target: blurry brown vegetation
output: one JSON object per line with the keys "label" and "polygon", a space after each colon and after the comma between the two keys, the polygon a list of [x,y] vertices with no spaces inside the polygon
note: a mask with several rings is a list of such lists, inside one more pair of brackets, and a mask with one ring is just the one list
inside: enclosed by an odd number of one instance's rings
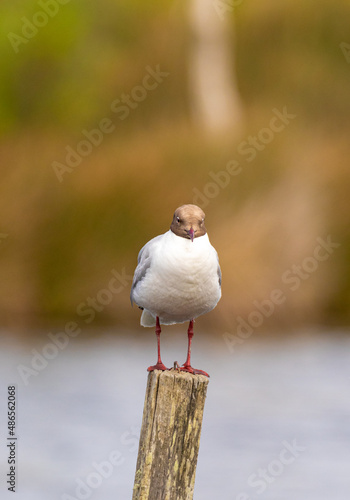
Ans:
{"label": "blurry brown vegetation", "polygon": [[[1,210],[0,239],[0,324],[6,326],[57,324],[77,319],[76,307],[88,297],[93,297],[109,283],[112,269],[132,275],[140,247],[152,237],[168,230],[175,207],[194,200],[194,189],[202,190],[212,179],[208,173],[223,171],[230,160],[238,160],[243,169],[204,206],[210,238],[219,253],[223,274],[223,297],[217,309],[200,322],[203,327],[219,320],[221,329],[234,332],[237,314],[245,317],[254,309],[253,302],[267,299],[274,288],[282,288],[288,298],[263,325],[283,327],[307,324],[347,323],[349,319],[350,279],[349,189],[350,125],[350,66],[339,44],[350,41],[349,27],[350,3],[345,1],[244,1],[229,15],[234,28],[235,69],[245,117],[240,136],[207,138],[191,123],[189,110],[187,53],[191,41],[183,2],[102,1],[90,3],[72,0],[15,54],[7,37],[8,32],[21,33],[21,16],[31,17],[38,9],[37,1],[15,2],[6,0],[0,6],[2,33],[0,44],[1,66],[0,101],[2,120],[0,206]],[[65,173],[60,184],[51,165],[54,160],[64,163],[67,144],[74,148],[83,138],[81,130],[94,128],[105,117],[112,119],[116,128],[70,173]],[[170,75],[136,107],[123,122],[110,112],[111,103],[143,80],[146,66],[159,66]],[[280,282],[284,272],[313,254],[318,237],[328,237],[342,245],[292,292]],[[273,108],[284,109],[297,116],[249,163],[237,150],[240,143],[269,125]],[[95,323],[136,326],[139,320],[139,312],[130,308],[128,286],[97,314]]]}

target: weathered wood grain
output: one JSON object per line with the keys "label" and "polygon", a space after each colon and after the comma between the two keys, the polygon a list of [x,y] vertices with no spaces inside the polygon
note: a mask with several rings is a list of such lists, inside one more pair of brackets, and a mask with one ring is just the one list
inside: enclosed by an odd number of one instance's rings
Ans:
{"label": "weathered wood grain", "polygon": [[191,500],[193,496],[194,485],[203,415],[205,401],[208,383],[207,377],[174,370],[166,371],[154,371],[149,373],[148,377],[141,432],[133,495],[133,500]]}

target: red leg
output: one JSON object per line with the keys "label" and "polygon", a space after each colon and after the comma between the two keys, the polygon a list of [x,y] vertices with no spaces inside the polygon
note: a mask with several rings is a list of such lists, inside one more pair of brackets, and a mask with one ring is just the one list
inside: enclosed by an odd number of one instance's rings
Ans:
{"label": "red leg", "polygon": [[161,329],[159,321],[159,317],[157,315],[156,322],[156,328],[155,332],[157,337],[158,359],[156,365],[150,366],[147,371],[160,370],[168,370],[162,362],[160,352],[160,337]]}
{"label": "red leg", "polygon": [[204,371],[192,368],[191,363],[191,349],[192,339],[194,334],[193,329],[193,320],[191,320],[189,324],[188,331],[188,349],[186,362],[179,368],[180,370],[189,372],[195,374],[200,374],[209,377],[208,373]]}

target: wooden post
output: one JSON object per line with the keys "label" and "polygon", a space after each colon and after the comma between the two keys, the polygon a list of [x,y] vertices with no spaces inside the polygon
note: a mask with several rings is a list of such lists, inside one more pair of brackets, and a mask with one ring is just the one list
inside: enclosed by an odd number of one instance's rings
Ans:
{"label": "wooden post", "polygon": [[176,370],[164,371],[155,370],[149,373],[148,378],[144,408],[133,494],[133,500],[192,500],[204,407],[208,383],[208,378],[202,375],[194,375]]}

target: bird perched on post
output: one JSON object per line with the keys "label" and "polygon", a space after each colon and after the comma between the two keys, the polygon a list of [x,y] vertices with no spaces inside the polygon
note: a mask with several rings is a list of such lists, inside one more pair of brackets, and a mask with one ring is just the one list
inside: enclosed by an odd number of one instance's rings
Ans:
{"label": "bird perched on post", "polygon": [[188,349],[186,362],[179,369],[190,373],[208,375],[205,371],[194,369],[191,365],[191,346],[193,334],[193,323],[195,318],[212,310],[217,304],[221,296],[221,272],[217,252],[210,243],[205,226],[205,215],[202,209],[195,205],[187,204],[176,208],[169,231],[150,240],[140,251],[138,257],[138,264],[135,271],[130,296],[131,304],[135,303],[143,311],[141,317],[141,325],[145,327],[156,326],[156,331],[158,351],[158,359],[156,365],[148,367],[148,371],[167,369],[162,362],[160,352],[160,342],[161,324],[168,325],[189,321],[188,334]]}

